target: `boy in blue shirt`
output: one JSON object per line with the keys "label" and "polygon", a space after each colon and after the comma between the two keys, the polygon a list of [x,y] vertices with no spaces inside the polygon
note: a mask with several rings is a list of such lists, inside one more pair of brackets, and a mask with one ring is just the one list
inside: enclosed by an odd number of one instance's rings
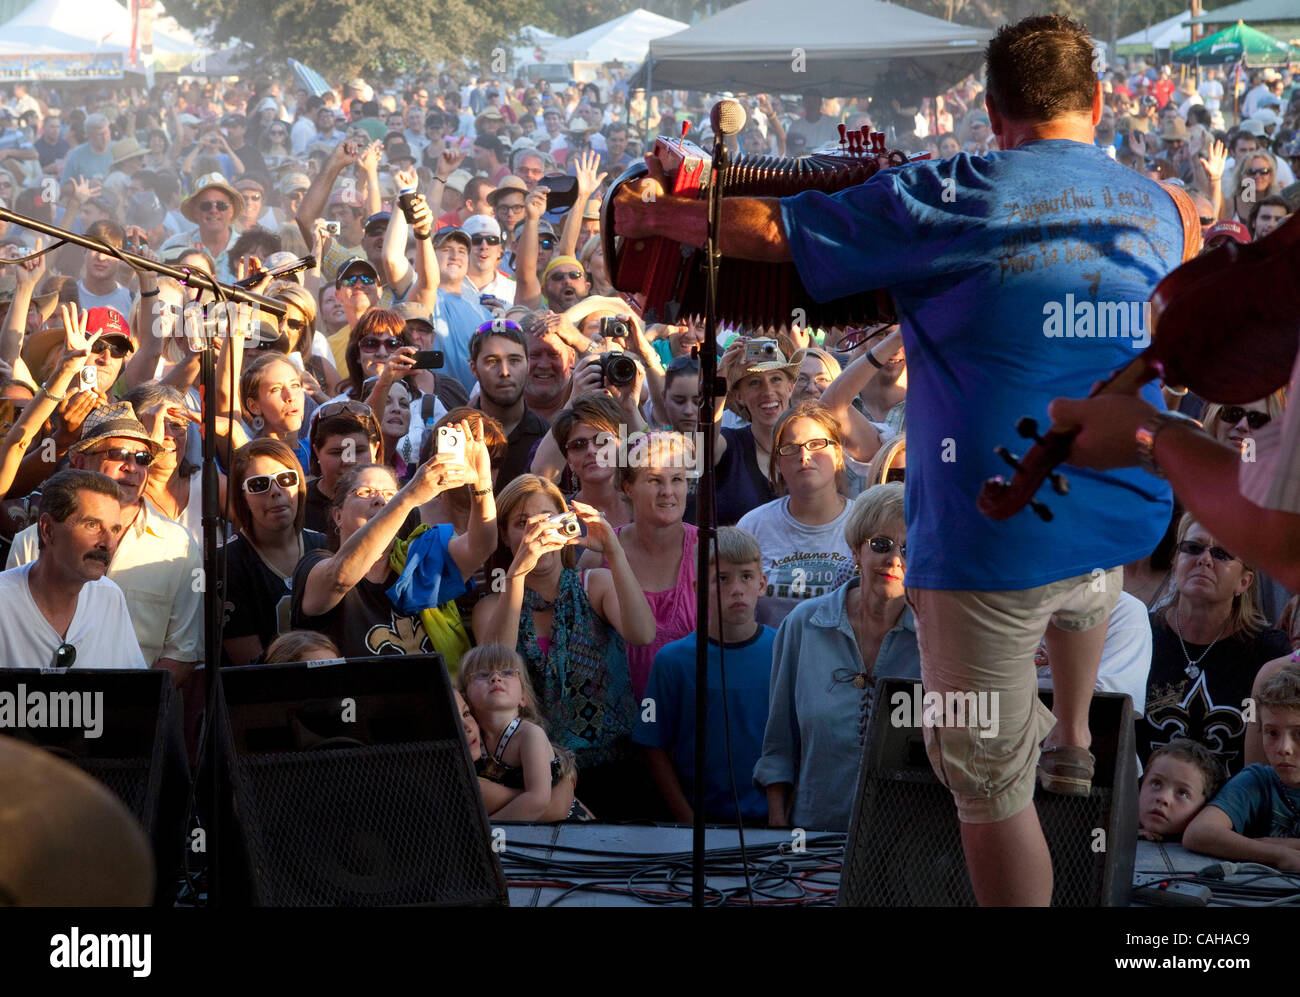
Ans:
{"label": "boy in blue shirt", "polygon": [[1221,859],[1262,863],[1283,871],[1300,872],[1300,668],[1290,664],[1266,681],[1254,703],[1258,711],[1267,765],[1253,764],[1234,776],[1184,832],[1183,844],[1189,849]]}
{"label": "boy in blue shirt", "polygon": [[[732,795],[733,782],[739,799],[741,818],[747,823],[765,820],[768,811],[765,793],[755,787],[750,776],[761,754],[768,711],[774,630],[755,621],[756,603],[766,586],[760,543],[750,534],[732,526],[718,529],[717,561],[710,550],[710,579],[707,774],[705,793],[706,821],[736,823],[736,805]],[[644,748],[652,777],[676,820],[691,823],[695,756],[695,635],[662,646],[657,654],[632,740]],[[725,649],[726,696],[724,702],[721,657]],[[731,767],[729,771],[726,733],[729,727]],[[721,590],[721,626],[715,612]]]}

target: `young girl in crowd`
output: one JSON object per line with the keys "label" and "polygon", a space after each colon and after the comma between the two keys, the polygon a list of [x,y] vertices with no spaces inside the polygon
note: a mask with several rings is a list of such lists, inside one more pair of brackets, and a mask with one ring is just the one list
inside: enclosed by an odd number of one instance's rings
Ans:
{"label": "young girl in crowd", "polygon": [[498,645],[483,645],[465,653],[460,662],[460,691],[471,710],[480,732],[482,754],[473,757],[480,776],[522,792],[493,815],[500,819],[541,820],[551,804],[553,787],[572,774],[572,760],[565,761],[552,745],[540,721],[537,700],[521,658],[514,650]]}

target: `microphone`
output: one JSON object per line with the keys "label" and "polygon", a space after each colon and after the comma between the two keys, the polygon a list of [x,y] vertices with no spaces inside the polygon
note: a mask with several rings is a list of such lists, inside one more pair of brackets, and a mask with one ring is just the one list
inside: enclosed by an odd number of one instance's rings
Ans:
{"label": "microphone", "polygon": [[725,142],[726,137],[739,134],[746,124],[747,115],[743,106],[739,101],[729,98],[724,98],[715,104],[710,113],[710,123],[714,136],[714,150],[713,155],[715,168],[720,169],[726,165],[728,158]]}

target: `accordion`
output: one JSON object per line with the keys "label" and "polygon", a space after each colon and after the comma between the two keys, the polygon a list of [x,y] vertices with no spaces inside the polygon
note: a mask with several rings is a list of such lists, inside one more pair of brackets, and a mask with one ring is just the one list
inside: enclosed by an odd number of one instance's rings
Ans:
{"label": "accordion", "polygon": [[[718,320],[745,328],[782,327],[793,323],[815,328],[862,326],[893,320],[893,306],[886,291],[868,291],[826,302],[816,302],[803,286],[793,263],[766,263],[722,258],[718,268]],[[702,250],[660,237],[630,238],[619,236],[611,207],[621,187],[648,175],[645,163],[630,166],[612,185],[603,204],[601,229],[605,261],[611,284],[640,304],[645,322],[675,322],[679,315],[704,314],[707,282],[706,255]],[[840,149],[797,158],[741,156],[722,170],[723,196],[786,197],[811,189],[831,193],[865,182],[880,170],[912,161],[903,152],[886,150],[883,132],[846,132],[842,124]],[[670,196],[705,198],[712,170],[711,156],[686,139],[658,138],[653,153],[663,165]]]}

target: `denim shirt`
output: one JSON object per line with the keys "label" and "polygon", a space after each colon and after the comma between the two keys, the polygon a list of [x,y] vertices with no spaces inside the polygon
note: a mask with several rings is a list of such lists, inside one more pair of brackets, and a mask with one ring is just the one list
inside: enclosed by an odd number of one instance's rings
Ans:
{"label": "denim shirt", "polygon": [[[791,815],[792,825],[810,829],[844,831],[848,827],[858,786],[858,776],[870,714],[873,683],[859,690],[853,677],[862,672],[861,656],[847,612],[847,593],[861,581],[856,577],[829,594],[797,605],[779,627],[774,646],[770,693],[770,708],[761,757],[754,769],[754,782],[760,786],[792,782],[795,793]],[[872,671],[873,678],[894,677],[920,680],[920,659],[912,610],[905,608],[896,625],[884,637]]]}

